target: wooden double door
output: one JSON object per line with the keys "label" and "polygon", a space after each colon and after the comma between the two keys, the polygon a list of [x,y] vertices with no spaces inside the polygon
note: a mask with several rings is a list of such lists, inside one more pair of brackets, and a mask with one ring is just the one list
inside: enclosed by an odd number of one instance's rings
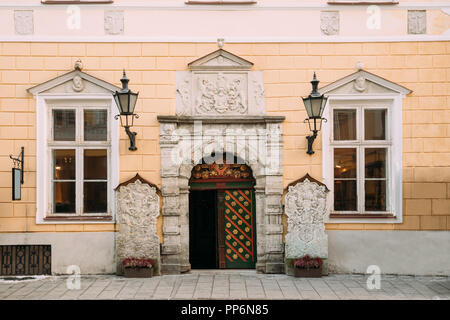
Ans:
{"label": "wooden double door", "polygon": [[254,191],[252,187],[238,186],[233,186],[217,189],[209,189],[191,185],[189,200],[190,261],[192,269],[239,268],[251,269],[255,268],[256,257],[255,202]]}

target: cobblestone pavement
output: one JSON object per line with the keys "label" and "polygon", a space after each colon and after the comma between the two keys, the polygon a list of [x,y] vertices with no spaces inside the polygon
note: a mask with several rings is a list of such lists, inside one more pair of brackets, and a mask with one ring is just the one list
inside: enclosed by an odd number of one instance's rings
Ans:
{"label": "cobblestone pavement", "polygon": [[51,276],[19,281],[9,280],[5,277],[0,278],[0,300],[27,300],[118,299],[232,299],[317,299],[337,300],[360,299],[393,299],[410,300],[441,299],[450,300],[450,277],[381,276],[380,290],[369,290],[366,284],[368,275],[331,275],[315,279],[300,278],[284,275],[271,275],[259,274],[251,270],[247,271],[239,270],[228,271],[216,270],[196,270],[188,274],[178,275],[167,275],[144,279],[133,279],[110,275],[103,275],[81,276],[81,289],[68,289],[67,282],[71,282],[68,276]]}

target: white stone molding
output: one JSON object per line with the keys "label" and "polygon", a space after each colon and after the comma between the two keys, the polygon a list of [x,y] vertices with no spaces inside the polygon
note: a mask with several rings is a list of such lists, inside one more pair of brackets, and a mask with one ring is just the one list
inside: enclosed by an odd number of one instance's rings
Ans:
{"label": "white stone molding", "polygon": [[35,32],[34,31],[33,10],[15,10],[14,13],[15,32],[19,35],[31,35]]}
{"label": "white stone molding", "polygon": [[377,95],[381,96],[392,95],[400,95],[404,96],[412,92],[410,89],[385,79],[367,71],[361,69],[356,72],[344,77],[325,86],[319,89],[319,92],[328,96],[331,95],[358,95],[362,96],[367,95]]}
{"label": "white stone molding", "polygon": [[426,34],[426,10],[408,10],[408,34]]}
{"label": "white stone molding", "polygon": [[157,219],[160,214],[160,199],[157,193],[157,189],[146,183],[142,183],[139,179],[134,182],[119,187],[117,191],[117,217],[120,224],[120,231],[117,237],[116,242],[117,269],[119,273],[123,268],[121,263],[124,258],[149,258],[156,259],[158,265],[155,269],[159,270],[160,256],[160,240],[156,228]]}
{"label": "white stone molding", "polygon": [[108,35],[119,35],[124,33],[124,12],[119,10],[106,10],[104,16],[104,24],[105,34]]}
{"label": "white stone molding", "polygon": [[320,15],[321,22],[320,27],[322,34],[329,36],[334,35],[338,35],[339,33],[339,11],[321,11],[321,17]]}

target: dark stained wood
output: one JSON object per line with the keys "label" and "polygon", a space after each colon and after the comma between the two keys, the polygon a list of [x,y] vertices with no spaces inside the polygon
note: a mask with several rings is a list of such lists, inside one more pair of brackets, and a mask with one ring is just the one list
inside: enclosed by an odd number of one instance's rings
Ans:
{"label": "dark stained wood", "polygon": [[294,181],[287,185],[286,190],[288,190],[289,186],[294,186],[298,183],[300,183],[307,179],[312,182],[314,182],[322,186],[324,186],[327,192],[329,191],[328,187],[323,183],[319,181],[312,177],[307,173],[306,175],[299,179]]}

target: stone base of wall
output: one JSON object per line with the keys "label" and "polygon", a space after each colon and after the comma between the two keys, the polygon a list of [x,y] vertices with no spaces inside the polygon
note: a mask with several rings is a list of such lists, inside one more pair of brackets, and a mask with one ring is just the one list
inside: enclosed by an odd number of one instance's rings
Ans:
{"label": "stone base of wall", "polygon": [[329,251],[328,264],[330,273],[365,273],[369,265],[378,265],[382,274],[423,275],[450,275],[450,231],[373,231],[363,230],[359,231],[353,230],[328,230],[329,244]]}
{"label": "stone base of wall", "polygon": [[74,265],[79,267],[82,274],[112,274],[116,272],[115,254],[114,245],[114,232],[87,232],[83,233],[72,232],[68,233],[8,233],[0,234],[0,244],[5,245],[31,245],[35,244],[44,245],[51,245],[51,252],[52,260],[51,262],[53,275],[64,274],[68,274],[67,266]]}

